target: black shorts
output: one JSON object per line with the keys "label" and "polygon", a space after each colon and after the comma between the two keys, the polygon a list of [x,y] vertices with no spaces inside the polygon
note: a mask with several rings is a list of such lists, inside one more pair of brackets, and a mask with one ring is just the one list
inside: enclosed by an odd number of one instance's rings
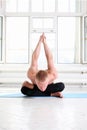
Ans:
{"label": "black shorts", "polygon": [[35,86],[34,84],[34,88],[32,89],[29,88],[25,86],[22,87],[21,90],[22,93],[27,96],[50,96],[52,92],[53,93],[58,92],[64,91],[62,90],[66,87],[65,86],[62,82],[58,83],[53,83],[48,85],[46,90],[43,92],[40,90],[39,89],[36,84]]}

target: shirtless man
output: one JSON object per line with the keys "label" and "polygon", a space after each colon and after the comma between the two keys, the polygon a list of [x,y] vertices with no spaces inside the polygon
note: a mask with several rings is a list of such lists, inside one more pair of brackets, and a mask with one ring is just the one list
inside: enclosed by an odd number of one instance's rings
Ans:
{"label": "shirtless man", "polygon": [[[27,81],[25,81],[22,85],[21,91],[24,95],[31,96],[52,96],[63,97],[61,93],[62,90],[63,92],[64,87],[65,87],[63,83],[62,82],[58,83],[53,83],[53,82],[57,77],[57,71],[55,67],[54,66],[52,53],[51,52],[47,45],[46,38],[44,34],[44,32],[40,37],[40,38],[36,47],[32,55],[32,58],[31,65],[27,73],[28,78],[30,79],[32,83],[30,83]],[[47,60],[48,69],[46,70],[38,70],[38,58],[40,54],[41,46],[42,43],[44,48],[46,58]]]}

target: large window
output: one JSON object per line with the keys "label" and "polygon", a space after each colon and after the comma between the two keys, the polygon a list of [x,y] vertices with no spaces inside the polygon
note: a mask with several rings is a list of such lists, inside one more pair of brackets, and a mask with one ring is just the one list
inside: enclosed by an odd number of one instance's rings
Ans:
{"label": "large window", "polygon": [[[3,15],[4,19],[4,31],[3,31],[2,26],[2,19],[0,16],[0,60],[1,62],[2,58],[5,60],[2,60],[6,63],[29,63],[33,51],[36,46],[37,43],[40,35],[44,32],[47,38],[47,43],[51,50],[53,54],[54,58],[54,62],[58,64],[62,63],[66,64],[69,63],[73,64],[78,63],[82,63],[82,61],[87,61],[87,50],[86,52],[87,44],[87,17],[85,17],[84,28],[84,49],[82,47],[83,41],[82,40],[83,28],[82,30],[83,25],[82,20],[84,16],[82,15],[87,13],[87,1],[85,0],[8,0],[4,1],[0,1],[2,9],[3,7],[4,12],[2,12],[6,15]],[[40,63],[46,63],[45,60],[44,51],[42,47],[41,49],[41,55],[39,59]],[[4,37],[4,56],[3,58],[2,56],[2,45],[3,45],[2,41],[2,37],[3,37]],[[83,49],[84,53],[82,58],[82,49]],[[5,32],[3,36],[2,36],[2,32],[3,32]]]}

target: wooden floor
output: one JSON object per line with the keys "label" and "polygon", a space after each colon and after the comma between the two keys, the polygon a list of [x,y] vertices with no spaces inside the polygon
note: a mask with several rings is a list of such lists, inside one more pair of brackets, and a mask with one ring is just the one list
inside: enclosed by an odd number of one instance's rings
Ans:
{"label": "wooden floor", "polygon": [[[34,97],[30,98],[0,98],[0,130],[87,130],[87,98],[64,98],[62,99],[54,97]],[[16,88],[12,86],[12,88],[8,86],[6,87],[0,87],[0,92],[2,93],[10,91],[20,91],[20,87],[16,87]],[[87,88],[79,88],[75,90],[79,92],[87,92]],[[73,93],[73,89],[69,89],[71,88],[67,89],[66,88],[65,92],[68,90],[72,90]]]}

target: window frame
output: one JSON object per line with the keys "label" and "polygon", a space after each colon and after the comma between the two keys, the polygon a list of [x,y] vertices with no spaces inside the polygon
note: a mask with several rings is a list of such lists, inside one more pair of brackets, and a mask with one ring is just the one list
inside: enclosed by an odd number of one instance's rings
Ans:
{"label": "window frame", "polygon": [[4,61],[4,16],[2,15],[0,15],[1,19],[1,40],[0,38],[1,42],[1,53],[0,51],[1,55],[1,58],[0,63],[3,63]]}
{"label": "window frame", "polygon": [[83,16],[82,27],[83,27],[82,32],[82,40],[83,38],[82,45],[82,62],[83,64],[87,64],[87,60],[85,60],[85,19],[87,16],[87,15],[85,15]]}

